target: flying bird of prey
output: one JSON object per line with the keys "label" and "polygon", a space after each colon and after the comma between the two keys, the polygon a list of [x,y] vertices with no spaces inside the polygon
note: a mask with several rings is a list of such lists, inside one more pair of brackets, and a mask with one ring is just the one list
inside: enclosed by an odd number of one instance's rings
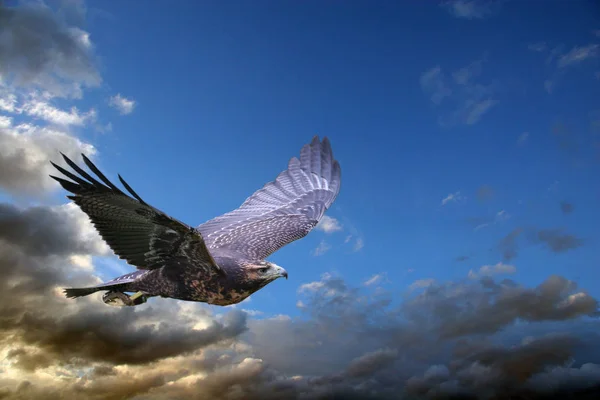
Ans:
{"label": "flying bird of prey", "polygon": [[334,159],[329,140],[325,137],[321,142],[317,136],[300,150],[300,158],[292,157],[288,164],[288,168],[245,200],[239,208],[210,220],[195,228],[173,218],[145,202],[119,175],[119,179],[131,196],[122,191],[104,176],[100,170],[83,154],[83,160],[100,182],[63,154],[65,161],[79,176],[53,163],[51,164],[69,180],[50,175],[71,193],[68,197],[86,213],[103,239],[120,258],[135,266],[137,270],[96,286],[64,289],[68,298],[82,297],[100,291],[106,291],[102,299],[108,305],[131,306],[144,303],[149,297],[157,296],[224,306],[237,303],[276,279],[289,276],[285,269],[264,259],[280,248],[307,235],[318,223],[340,192],[341,170],[338,162]]}

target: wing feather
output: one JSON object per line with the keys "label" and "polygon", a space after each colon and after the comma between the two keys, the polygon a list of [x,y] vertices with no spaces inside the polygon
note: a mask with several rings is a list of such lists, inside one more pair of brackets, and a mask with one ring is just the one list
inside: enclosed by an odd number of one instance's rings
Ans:
{"label": "wing feather", "polygon": [[65,161],[79,176],[53,163],[55,168],[71,181],[51,175],[66,190],[73,194],[67,197],[75,202],[88,216],[103,239],[111,248],[117,256],[140,269],[150,270],[162,267],[172,258],[186,259],[192,264],[211,272],[224,273],[212,257],[199,231],[171,217],[143,201],[119,174],[120,180],[134,198],[130,197],[113,184],[84,154],[83,161],[89,168],[103,183],[98,181],[63,154]]}
{"label": "wing feather", "polygon": [[220,249],[224,251],[235,251],[245,256],[257,259],[263,259],[284,246],[307,235],[317,224],[340,192],[341,170],[338,162],[334,159],[330,143],[326,136],[321,142],[316,135],[310,143],[302,147],[299,158],[294,157],[289,160],[287,169],[279,174],[274,181],[268,183],[245,200],[239,208],[208,221],[198,227],[202,234],[209,249]]}

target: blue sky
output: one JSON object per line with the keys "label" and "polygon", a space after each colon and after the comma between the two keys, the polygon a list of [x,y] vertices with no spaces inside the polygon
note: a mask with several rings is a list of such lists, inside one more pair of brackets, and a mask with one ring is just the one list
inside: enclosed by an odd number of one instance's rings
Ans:
{"label": "blue sky", "polygon": [[[124,364],[115,380],[152,382],[145,374],[193,361],[192,371],[221,354],[237,369],[259,360],[285,376],[327,376],[357,365],[365,354],[396,361],[394,374],[403,374],[403,391],[416,376],[425,383],[441,364],[448,373],[450,340],[420,342],[414,339],[452,332],[478,336],[488,345],[495,340],[527,350],[529,338],[545,332],[597,332],[597,320],[573,320],[578,316],[595,314],[600,294],[599,252],[600,100],[600,9],[593,1],[306,1],[152,1],[6,0],[0,7],[0,60],[0,162],[0,268],[9,279],[0,283],[0,296],[34,296],[21,307],[50,331],[60,322],[76,328],[66,341],[22,337],[23,348],[36,348],[40,364],[46,352],[70,365],[71,357],[84,358],[88,369]],[[237,307],[222,308],[155,298],[142,307],[117,311],[102,304],[97,295],[75,301],[63,299],[57,288],[99,279],[107,280],[134,269],[112,255],[87,222],[48,176],[60,150],[76,160],[83,151],[114,181],[120,173],[146,202],[193,226],[238,207],[248,196],[274,178],[314,135],[327,136],[342,170],[341,191],[322,226],[268,258],[288,270],[290,279],[271,283]],[[202,336],[191,351],[177,333],[191,338],[217,320],[216,336],[239,339],[247,348],[212,349]],[[130,340],[139,340],[149,333],[147,348],[176,350],[140,360],[145,350],[129,354]],[[33,277],[45,280],[44,296],[15,284]],[[77,336],[79,323],[88,323],[99,343]],[[0,348],[17,365],[26,364],[14,346]],[[577,350],[589,357],[600,377],[600,356],[596,350]],[[390,329],[352,336],[365,323]],[[1,254],[24,254],[6,268]],[[44,388],[45,376],[26,375],[28,380]],[[410,351],[428,353],[426,361],[416,361]],[[68,381],[78,390],[83,371]],[[509,302],[517,291],[525,300],[516,305]],[[14,323],[15,328],[36,320],[32,317]],[[354,297],[354,289],[367,294],[368,300]],[[51,370],[48,374],[59,378],[68,372]],[[118,346],[119,352],[91,351]],[[173,331],[160,330],[167,318]],[[585,362],[575,351],[578,369]],[[175,383],[188,385],[188,374]],[[123,331],[104,331],[121,324]],[[336,343],[327,332],[344,340]]]}
{"label": "blue sky", "polygon": [[[517,258],[506,262],[516,268],[516,280],[534,286],[552,272],[583,282],[591,292],[599,294],[597,264],[598,189],[592,184],[600,171],[597,126],[599,103],[598,23],[592,2],[547,2],[542,13],[535,3],[507,2],[479,10],[440,5],[433,2],[381,2],[376,6],[363,2],[265,2],[259,7],[250,2],[147,2],[142,10],[136,2],[90,2],[87,26],[97,51],[105,83],[82,100],[82,109],[100,102],[99,117],[112,125],[111,133],[86,132],[100,152],[99,163],[111,177],[120,172],[148,202],[193,225],[237,207],[247,196],[273,178],[313,135],[328,136],[343,170],[343,189],[327,215],[337,219],[344,229],[330,234],[317,231],[270,257],[290,271],[290,280],[274,283],[252,297],[252,307],[271,313],[294,313],[294,286],[333,270],[355,284],[382,273],[399,292],[418,279],[454,280],[477,268],[503,261],[498,242],[515,228],[558,229],[583,240],[583,246],[556,253],[539,244],[524,244]],[[114,88],[137,103],[131,114],[118,119],[101,99]],[[319,257],[310,254],[323,241],[332,248]],[[573,204],[573,213],[561,213],[560,201]],[[476,195],[483,186],[492,191],[483,201]],[[457,199],[441,204],[444,197],[459,192]],[[352,251],[358,238],[365,244],[359,251]],[[454,261],[459,256],[470,256],[465,262]]]}

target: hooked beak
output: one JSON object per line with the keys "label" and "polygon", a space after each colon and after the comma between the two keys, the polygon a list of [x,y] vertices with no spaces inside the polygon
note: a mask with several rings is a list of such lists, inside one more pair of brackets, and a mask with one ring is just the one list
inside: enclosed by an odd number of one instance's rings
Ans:
{"label": "hooked beak", "polygon": [[283,268],[275,264],[270,264],[274,267],[275,271],[276,278],[283,277],[287,278],[286,279],[286,280],[288,279],[288,275],[287,271]]}

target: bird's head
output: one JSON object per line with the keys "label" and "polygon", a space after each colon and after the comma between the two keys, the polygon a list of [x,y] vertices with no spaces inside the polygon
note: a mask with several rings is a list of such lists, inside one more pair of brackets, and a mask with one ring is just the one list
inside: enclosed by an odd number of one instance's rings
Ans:
{"label": "bird's head", "polygon": [[246,274],[246,278],[250,281],[260,283],[260,286],[263,286],[279,278],[283,277],[288,278],[288,274],[286,270],[279,266],[273,263],[266,261],[262,261],[257,263],[246,264],[244,269]]}

